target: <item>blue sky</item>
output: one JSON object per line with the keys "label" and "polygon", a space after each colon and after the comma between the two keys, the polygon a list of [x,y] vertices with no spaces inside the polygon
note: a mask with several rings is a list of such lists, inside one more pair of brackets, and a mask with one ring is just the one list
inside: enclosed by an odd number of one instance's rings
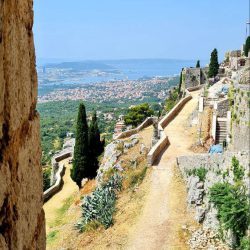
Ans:
{"label": "blue sky", "polygon": [[34,30],[37,58],[61,58],[66,60],[79,59],[83,60],[96,59],[154,58],[195,59],[209,59],[211,51],[215,46],[218,50],[221,59],[225,51],[239,48],[245,40],[245,24],[249,15],[248,0],[73,0],[34,0],[34,7],[35,21]]}

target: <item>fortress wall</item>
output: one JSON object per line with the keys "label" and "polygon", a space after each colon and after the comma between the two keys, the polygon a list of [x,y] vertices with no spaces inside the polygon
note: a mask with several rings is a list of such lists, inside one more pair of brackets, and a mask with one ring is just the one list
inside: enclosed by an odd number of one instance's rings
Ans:
{"label": "fortress wall", "polygon": [[35,54],[32,29],[33,25],[33,0],[27,0],[17,1],[15,0],[0,0],[0,250],[15,249],[37,249],[41,250],[45,249],[45,222],[43,208],[43,187],[41,163],[40,131],[39,116],[36,110],[37,94],[37,78],[35,62]]}

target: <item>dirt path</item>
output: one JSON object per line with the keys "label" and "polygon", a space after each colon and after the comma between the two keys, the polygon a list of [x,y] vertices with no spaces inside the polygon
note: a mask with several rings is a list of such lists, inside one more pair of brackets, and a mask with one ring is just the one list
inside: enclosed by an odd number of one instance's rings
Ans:
{"label": "dirt path", "polygon": [[57,216],[57,212],[62,206],[67,198],[71,197],[72,195],[78,191],[78,187],[77,186],[72,180],[70,176],[70,170],[71,166],[72,165],[68,164],[68,159],[64,159],[66,160],[61,161],[61,163],[64,163],[66,168],[65,173],[63,177],[64,184],[61,190],[49,200],[45,203],[43,207],[45,212],[46,224],[46,232],[48,233],[50,229],[49,225],[53,223]]}
{"label": "dirt path", "polygon": [[150,250],[153,249],[167,249],[171,250],[178,249],[182,250],[187,248],[181,233],[182,229],[180,228],[185,224],[193,224],[192,214],[186,210],[186,194],[185,185],[177,175],[177,170],[175,166],[177,156],[192,153],[188,150],[194,141],[195,135],[194,131],[188,128],[188,118],[195,109],[196,109],[198,101],[198,92],[193,92],[193,99],[188,102],[173,121],[168,126],[165,130],[169,138],[171,144],[162,155],[158,162],[153,168],[150,191],[144,208],[143,213],[133,231],[131,234],[127,249],[131,249],[135,250],[146,249]]}

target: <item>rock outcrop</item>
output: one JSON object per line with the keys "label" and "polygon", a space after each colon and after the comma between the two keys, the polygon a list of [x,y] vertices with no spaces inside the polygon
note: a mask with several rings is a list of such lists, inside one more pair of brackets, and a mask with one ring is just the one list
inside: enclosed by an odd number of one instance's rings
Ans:
{"label": "rock outcrop", "polygon": [[37,87],[37,79],[35,63],[35,57],[32,28],[33,24],[33,0],[27,0],[19,1],[13,0],[0,0],[0,249],[45,249],[45,228],[43,207],[42,173],[40,163],[41,150],[40,145],[39,116],[36,111]]}

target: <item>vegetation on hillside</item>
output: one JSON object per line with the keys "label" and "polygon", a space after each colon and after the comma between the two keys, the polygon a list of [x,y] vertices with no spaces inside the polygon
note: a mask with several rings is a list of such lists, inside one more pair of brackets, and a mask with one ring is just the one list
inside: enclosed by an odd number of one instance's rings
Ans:
{"label": "vegetation on hillside", "polygon": [[198,60],[196,64],[196,68],[200,68],[200,60]]}
{"label": "vegetation on hillside", "polygon": [[88,172],[89,163],[88,140],[88,126],[86,116],[86,112],[85,107],[83,103],[80,103],[79,107],[77,121],[75,146],[74,149],[73,166],[71,170],[71,177],[73,181],[77,184],[80,189],[82,180],[84,177],[88,177],[89,173]]}
{"label": "vegetation on hillside", "polygon": [[85,231],[90,222],[91,223],[96,225],[100,224],[107,228],[113,224],[113,214],[115,210],[115,205],[117,197],[117,191],[121,190],[122,186],[122,179],[120,175],[114,174],[108,181],[99,187],[96,188],[94,192],[90,195],[84,197],[82,207],[82,217],[81,221],[77,224],[77,228],[81,231]]}
{"label": "vegetation on hillside", "polygon": [[215,77],[218,73],[219,67],[218,58],[218,54],[217,49],[214,49],[211,54],[209,68],[208,76],[211,77]]}
{"label": "vegetation on hillside", "polygon": [[148,117],[152,116],[154,113],[154,112],[150,107],[148,103],[144,103],[133,107],[129,109],[128,113],[125,116],[125,121],[126,125],[131,125],[134,127],[135,127],[145,120]]}
{"label": "vegetation on hillside", "polygon": [[236,238],[235,247],[240,247],[240,249],[249,249],[247,248],[241,248],[240,246],[246,245],[246,240],[245,235],[250,223],[249,208],[249,200],[247,194],[247,190],[245,186],[242,181],[244,174],[243,168],[239,165],[239,161],[234,157],[232,159],[232,169],[234,176],[234,184],[230,184],[229,182],[217,183],[212,186],[210,190],[210,202],[214,203],[215,206],[218,210],[218,218],[220,222],[222,229],[228,231],[230,229]]}
{"label": "vegetation on hillside", "polygon": [[247,58],[248,54],[248,53],[250,49],[250,36],[248,36],[244,45],[244,54]]}
{"label": "vegetation on hillside", "polygon": [[165,104],[165,111],[168,112],[176,105],[179,99],[179,92],[177,88],[174,88],[173,90],[169,92],[169,97],[166,99]]}
{"label": "vegetation on hillside", "polygon": [[207,173],[208,171],[207,169],[203,167],[198,167],[200,168],[195,168],[189,171],[187,171],[187,175],[189,176],[194,175],[192,176],[197,176],[199,179],[199,181],[204,181]]}
{"label": "vegetation on hillside", "polygon": [[50,168],[44,168],[43,171],[43,191],[47,190],[50,186],[50,178],[51,172]]}
{"label": "vegetation on hillside", "polygon": [[97,118],[96,113],[95,111],[92,116],[91,122],[89,128],[88,138],[89,158],[89,165],[90,163],[89,170],[89,176],[90,178],[94,178],[96,176],[98,167],[99,167],[98,157],[101,155],[104,149],[105,140],[101,141]]}
{"label": "vegetation on hillside", "polygon": [[74,149],[73,166],[71,170],[71,177],[73,181],[75,181],[79,188],[81,187],[81,182],[83,178],[91,178],[89,179],[95,178],[99,165],[98,158],[104,149],[104,141],[101,141],[96,112],[94,112],[91,119],[90,126],[88,126],[85,107],[83,103],[80,103],[79,108],[77,121],[76,136],[76,140]]}

